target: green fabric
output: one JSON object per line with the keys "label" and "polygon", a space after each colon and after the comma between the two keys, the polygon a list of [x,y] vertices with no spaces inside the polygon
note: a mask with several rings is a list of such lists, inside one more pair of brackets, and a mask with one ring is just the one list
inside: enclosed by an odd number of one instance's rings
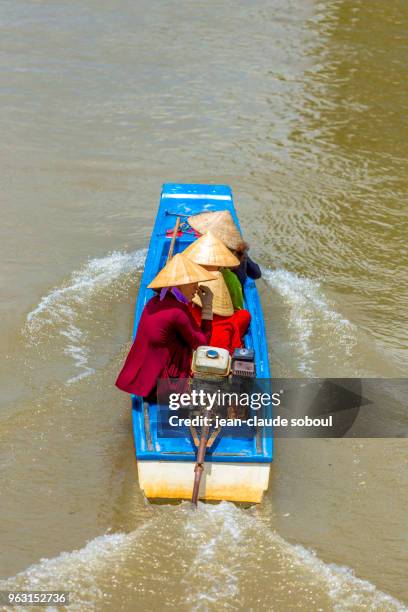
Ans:
{"label": "green fabric", "polygon": [[229,291],[233,305],[235,310],[239,310],[243,309],[244,304],[242,287],[241,283],[236,274],[229,269],[225,268],[222,272],[224,279]]}

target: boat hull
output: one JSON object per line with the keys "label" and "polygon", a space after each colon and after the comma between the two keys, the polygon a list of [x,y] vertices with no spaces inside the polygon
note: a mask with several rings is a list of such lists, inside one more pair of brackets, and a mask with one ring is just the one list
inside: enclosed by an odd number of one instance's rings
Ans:
{"label": "boat hull", "polygon": [[[197,449],[188,426],[180,426],[176,433],[167,426],[168,416],[165,407],[153,402],[144,402],[142,397],[132,395],[132,418],[136,457],[138,464],[140,486],[148,499],[191,499],[194,479],[194,471]],[[268,485],[270,466],[273,456],[273,437],[270,432],[261,426],[257,428],[244,428],[236,432],[221,430],[214,443],[206,452],[204,473],[199,498],[207,500],[225,500],[252,503],[259,503]],[[133,336],[135,336],[144,307],[155,293],[147,286],[163,267],[167,260],[177,217],[181,219],[173,254],[182,252],[197,238],[187,221],[189,216],[204,212],[228,210],[239,228],[239,222],[233,202],[232,190],[227,185],[182,184],[168,183],[163,185],[159,207],[152,233],[144,270],[141,280],[135,311]],[[246,347],[254,350],[257,378],[270,380],[268,350],[262,308],[255,281],[248,277],[244,284],[244,305],[251,315],[251,322],[244,339]],[[272,415],[272,407],[265,407],[265,417],[269,419]]]}
{"label": "boat hull", "polygon": [[[270,463],[231,463],[213,462],[204,464],[204,470],[200,485],[199,498],[203,500],[222,500],[251,503],[260,503],[264,492],[268,488],[270,469]],[[167,461],[138,461],[139,485],[148,499],[191,499],[194,476],[194,462]]]}

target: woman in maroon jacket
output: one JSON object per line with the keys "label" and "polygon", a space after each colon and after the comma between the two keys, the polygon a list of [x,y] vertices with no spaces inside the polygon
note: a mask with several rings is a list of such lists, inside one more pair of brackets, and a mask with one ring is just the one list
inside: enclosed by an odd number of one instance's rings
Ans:
{"label": "woman in maroon jacket", "polygon": [[[116,386],[123,391],[141,396],[151,401],[155,400],[157,380],[161,378],[187,378],[190,374],[192,353],[198,346],[208,344],[212,330],[212,293],[207,287],[199,288],[197,283],[213,279],[214,275],[181,254],[176,254],[150,284],[149,288],[161,291],[149,300],[145,306],[140,319],[135,339],[121,371],[116,381]],[[198,290],[203,305],[201,327],[196,323],[187,306]]]}

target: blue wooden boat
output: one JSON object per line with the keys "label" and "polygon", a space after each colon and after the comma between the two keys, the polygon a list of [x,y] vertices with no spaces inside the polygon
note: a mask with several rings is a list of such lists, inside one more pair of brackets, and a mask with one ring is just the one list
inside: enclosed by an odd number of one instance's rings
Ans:
{"label": "blue wooden boat", "polygon": [[[145,405],[140,397],[132,395],[132,421],[140,487],[148,498],[181,499],[191,499],[196,455],[196,447],[187,427],[176,436],[164,433],[161,426],[163,419],[162,409],[155,404]],[[207,451],[204,474],[200,486],[200,498],[210,500],[226,500],[257,503],[261,501],[263,492],[267,489],[273,449],[271,434],[261,427],[235,437],[227,436],[221,431],[216,444]],[[224,185],[178,184],[163,184],[159,208],[152,234],[135,310],[134,335],[143,309],[146,303],[155,293],[146,287],[165,264],[177,215],[182,219],[181,229],[186,226],[188,216],[209,211],[229,210],[238,226],[239,222],[235,211],[231,188]],[[250,311],[252,318],[250,328],[245,338],[245,345],[254,349],[257,377],[270,379],[268,354],[262,309],[255,282],[248,278],[244,287],[245,308]],[[174,254],[182,251],[196,238],[192,232],[184,231],[175,241]]]}

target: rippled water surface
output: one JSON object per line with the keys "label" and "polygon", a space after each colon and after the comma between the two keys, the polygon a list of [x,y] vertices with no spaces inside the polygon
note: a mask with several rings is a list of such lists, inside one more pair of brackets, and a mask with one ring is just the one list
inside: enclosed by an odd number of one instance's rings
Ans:
{"label": "rippled water surface", "polygon": [[407,446],[404,440],[279,440],[270,488],[260,508],[241,508],[229,503],[203,506],[194,514],[187,505],[148,505],[138,489],[127,398],[112,386],[129,344],[132,310],[163,181],[230,183],[251,253],[263,265],[263,279],[258,281],[266,318],[272,370],[276,376],[405,376],[407,371],[407,142],[408,5],[401,0],[298,0],[194,2],[3,0],[0,6],[2,221],[0,228],[0,338],[1,342],[0,453],[0,588],[71,589],[74,609],[144,609],[217,610],[221,608],[265,610],[402,610],[407,602]]}

